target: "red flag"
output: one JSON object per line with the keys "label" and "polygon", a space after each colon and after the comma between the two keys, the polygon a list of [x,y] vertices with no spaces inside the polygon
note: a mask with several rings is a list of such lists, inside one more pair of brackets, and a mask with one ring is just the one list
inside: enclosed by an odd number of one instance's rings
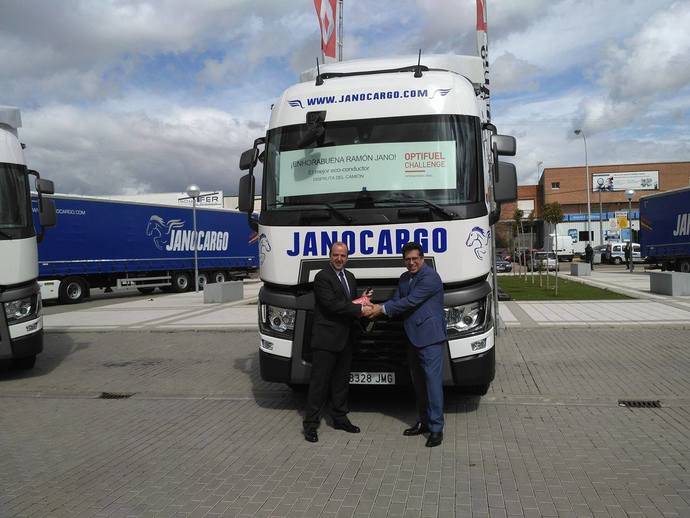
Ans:
{"label": "red flag", "polygon": [[314,3],[319,21],[321,33],[321,48],[324,56],[336,59],[337,25],[337,0],[314,0]]}
{"label": "red flag", "polygon": [[476,0],[477,16],[477,20],[476,31],[482,31],[487,32],[487,24],[485,6],[485,0]]}

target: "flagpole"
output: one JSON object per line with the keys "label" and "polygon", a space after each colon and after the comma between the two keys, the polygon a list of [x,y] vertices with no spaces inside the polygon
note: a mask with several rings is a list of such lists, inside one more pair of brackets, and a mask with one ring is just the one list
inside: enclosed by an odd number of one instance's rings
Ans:
{"label": "flagpole", "polygon": [[338,54],[338,62],[343,60],[342,56],[343,46],[343,0],[338,0],[338,38],[337,42]]}

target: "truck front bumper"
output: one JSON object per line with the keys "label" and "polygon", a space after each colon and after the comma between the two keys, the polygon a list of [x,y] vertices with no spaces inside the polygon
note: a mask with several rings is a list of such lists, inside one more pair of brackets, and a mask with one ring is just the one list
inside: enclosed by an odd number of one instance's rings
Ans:
{"label": "truck front bumper", "polygon": [[0,359],[22,358],[36,355],[43,350],[43,323],[40,303],[36,300],[37,308],[35,314],[30,316],[25,320],[8,325],[5,309],[5,303],[29,297],[39,297],[38,283],[34,283],[10,288],[0,294]]}

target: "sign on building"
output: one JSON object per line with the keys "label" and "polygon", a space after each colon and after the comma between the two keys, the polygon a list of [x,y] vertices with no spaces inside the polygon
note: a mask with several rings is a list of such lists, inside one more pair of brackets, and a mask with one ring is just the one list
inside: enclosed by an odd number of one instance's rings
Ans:
{"label": "sign on building", "polygon": [[[216,192],[202,193],[197,199],[197,206],[202,207],[223,208],[223,191],[214,191]],[[178,203],[182,205],[192,205],[194,200],[185,193],[180,193],[178,197]]]}
{"label": "sign on building", "polygon": [[659,190],[659,171],[636,171],[634,172],[626,172],[596,173],[592,175],[592,188],[593,192],[603,192],[624,191],[630,189],[637,190]]}

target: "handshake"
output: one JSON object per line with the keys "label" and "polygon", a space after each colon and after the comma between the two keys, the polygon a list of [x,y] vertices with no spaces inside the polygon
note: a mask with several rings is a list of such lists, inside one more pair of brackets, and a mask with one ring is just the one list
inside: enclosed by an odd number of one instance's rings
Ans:
{"label": "handshake", "polygon": [[369,305],[362,304],[361,316],[366,318],[373,319],[383,314],[383,310],[381,304],[367,304]]}
{"label": "handshake", "polygon": [[371,304],[370,298],[373,294],[373,290],[369,289],[362,294],[362,296],[354,300],[353,299],[353,303],[361,305],[361,316],[367,318],[372,319],[377,317],[382,314],[383,314],[383,310],[381,304]]}

